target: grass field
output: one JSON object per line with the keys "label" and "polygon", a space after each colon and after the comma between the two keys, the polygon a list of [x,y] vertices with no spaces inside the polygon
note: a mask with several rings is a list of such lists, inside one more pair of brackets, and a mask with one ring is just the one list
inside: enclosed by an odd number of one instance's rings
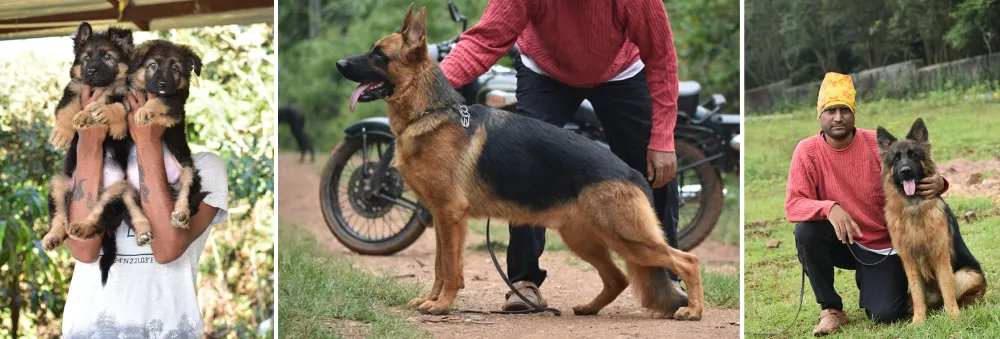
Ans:
{"label": "grass field", "polygon": [[430,335],[406,322],[402,313],[392,309],[404,306],[410,299],[419,294],[420,286],[398,283],[390,277],[371,275],[353,268],[350,260],[338,255],[332,255],[304,230],[280,221],[279,234],[279,270],[280,274],[279,303],[279,332],[283,338],[335,338],[348,333],[374,338],[424,338]]}
{"label": "grass field", "polygon": [[[794,119],[746,122],[745,126],[747,143],[744,168],[746,172],[745,221],[745,329],[748,337],[754,332],[768,332],[783,329],[792,322],[798,305],[801,268],[794,249],[793,225],[784,219],[785,184],[792,152],[799,140],[819,132],[819,124],[807,107],[803,107]],[[967,93],[951,92],[934,92],[909,100],[887,100],[858,103],[857,126],[868,130],[882,125],[898,136],[904,135],[916,117],[922,117],[928,125],[935,161],[942,163],[959,158],[974,160],[992,159],[1000,156],[1000,135],[994,132],[1000,129],[1000,103],[964,98]],[[836,287],[843,299],[850,322],[833,337],[851,338],[862,337],[893,338],[978,338],[995,337],[1000,331],[1000,294],[995,290],[1000,283],[1000,253],[993,248],[1000,240],[1000,217],[992,216],[966,223],[960,222],[964,240],[983,265],[990,286],[984,304],[963,310],[960,321],[953,321],[941,311],[930,311],[926,325],[912,329],[907,327],[909,321],[888,325],[876,325],[866,319],[863,309],[858,308],[858,294],[853,271],[836,269]],[[786,338],[809,336],[818,319],[819,308],[807,282],[802,312],[793,327],[783,334]],[[948,197],[948,202],[957,215],[973,208],[984,215],[1000,209],[995,202],[983,198],[969,197]],[[775,249],[765,249],[765,243],[780,239],[781,245]]]}

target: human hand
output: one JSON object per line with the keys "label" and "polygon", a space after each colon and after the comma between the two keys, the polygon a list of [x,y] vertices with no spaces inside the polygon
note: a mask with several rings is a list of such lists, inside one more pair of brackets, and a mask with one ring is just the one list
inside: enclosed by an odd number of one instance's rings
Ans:
{"label": "human hand", "polygon": [[[80,138],[78,143],[78,147],[83,147],[102,146],[108,132],[108,128],[106,125],[96,124],[89,124],[88,126],[77,131]],[[81,93],[81,107],[85,107],[89,104],[98,100],[101,96],[104,90],[101,88],[96,89],[91,95],[92,86],[85,85]],[[90,112],[85,109],[76,115],[85,115],[89,116]]]}
{"label": "human hand", "polygon": [[152,142],[159,143],[165,130],[164,126],[157,124],[137,124],[134,117],[136,113],[141,107],[145,105],[148,100],[152,100],[153,96],[148,94],[145,91],[131,92],[126,96],[131,108],[127,115],[128,129],[132,139],[139,143]]}
{"label": "human hand", "polygon": [[834,204],[829,214],[828,219],[831,223],[837,235],[838,239],[843,243],[854,243],[854,235],[856,232],[858,236],[863,236],[858,225],[853,220],[847,212],[838,204]]}
{"label": "human hand", "polygon": [[677,166],[676,153],[672,152],[665,152],[649,149],[647,152],[647,176],[649,181],[653,181],[652,188],[660,188],[675,178]]}
{"label": "human hand", "polygon": [[918,193],[926,198],[932,198],[938,195],[944,188],[944,179],[936,173],[928,177],[923,178],[919,183],[917,187]]}

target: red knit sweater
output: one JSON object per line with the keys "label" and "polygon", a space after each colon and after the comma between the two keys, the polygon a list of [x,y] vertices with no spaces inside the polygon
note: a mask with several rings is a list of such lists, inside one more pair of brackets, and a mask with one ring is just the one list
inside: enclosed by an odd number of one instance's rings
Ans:
{"label": "red knit sweater", "polygon": [[676,123],[678,88],[676,53],[673,45],[671,29],[663,2],[659,0],[596,1],[563,0],[549,1],[525,0],[490,0],[480,22],[463,34],[455,49],[439,64],[454,88],[465,85],[484,73],[516,43],[520,52],[529,57],[551,77],[569,86],[587,88],[596,86],[614,77],[640,58],[645,66],[653,109],[651,138],[649,148],[661,151],[674,151],[673,129]]}
{"label": "red knit sweater", "polygon": [[[851,145],[841,150],[836,150],[826,143],[821,133],[800,141],[793,153],[787,184],[785,211],[787,219],[791,222],[826,220],[832,207],[836,203],[840,205],[860,227],[863,237],[854,236],[855,241],[868,248],[878,250],[889,248],[891,244],[884,215],[885,198],[882,185],[881,164],[875,131],[857,128],[855,137]],[[946,180],[942,194],[947,191],[948,185]]]}

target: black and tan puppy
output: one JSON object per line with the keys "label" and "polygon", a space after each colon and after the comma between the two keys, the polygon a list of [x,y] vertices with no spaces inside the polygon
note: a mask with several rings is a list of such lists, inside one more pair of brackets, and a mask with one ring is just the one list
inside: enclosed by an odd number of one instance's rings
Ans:
{"label": "black and tan puppy", "polygon": [[[49,196],[51,227],[43,239],[43,249],[50,250],[56,248],[69,236],[79,239],[88,239],[104,231],[104,251],[113,250],[106,245],[114,243],[113,232],[128,213],[131,224],[139,235],[136,240],[142,245],[149,240],[150,228],[141,210],[135,204],[127,204],[120,199],[121,195],[132,189],[124,179],[130,141],[127,131],[126,113],[128,109],[125,98],[128,89],[127,80],[129,57],[134,46],[131,30],[111,27],[107,31],[95,33],[90,25],[84,21],[79,27],[74,39],[74,60],[71,70],[71,80],[64,90],[64,94],[56,108],[56,124],[51,133],[51,143],[58,148],[69,146],[64,162],[63,171],[52,179]],[[74,174],[78,165],[76,156],[78,137],[75,131],[99,125],[108,126],[110,138],[105,138],[104,145],[104,178],[77,178]],[[86,198],[91,211],[85,219],[76,223],[68,224],[68,207],[71,200],[84,200],[82,185],[86,180],[103,181],[99,196]],[[85,86],[103,90],[103,94],[85,107],[81,107],[81,94]]]}
{"label": "black and tan puppy", "polygon": [[[377,41],[367,53],[338,61],[337,68],[347,79],[360,83],[351,98],[350,105],[382,99],[388,104],[390,125],[396,137],[394,163],[406,182],[433,214],[437,244],[434,284],[429,293],[409,303],[424,313],[448,314],[463,283],[462,261],[468,218],[496,218],[524,224],[538,224],[558,231],[570,249],[597,269],[603,282],[603,290],[592,301],[573,307],[577,315],[594,315],[617,298],[631,283],[640,296],[642,306],[656,311],[657,315],[682,320],[699,320],[703,311],[703,291],[698,256],[669,247],[652,207],[652,189],[644,177],[606,149],[586,138],[544,122],[479,105],[464,106],[462,98],[450,85],[436,62],[428,57],[423,8],[414,14],[412,4],[400,30]],[[678,273],[688,286],[690,299],[686,302],[670,288],[664,267]],[[628,278],[612,260],[611,251],[619,253],[627,262]]]}
{"label": "black and tan puppy", "polygon": [[170,186],[171,194],[175,201],[174,209],[171,215],[171,222],[174,227],[185,228],[189,226],[190,216],[197,213],[201,202],[208,194],[202,191],[200,175],[194,164],[191,150],[187,142],[185,127],[185,104],[188,97],[191,74],[200,75],[202,65],[201,60],[188,46],[180,45],[163,40],[150,40],[138,46],[133,54],[130,75],[131,87],[152,96],[144,105],[137,110],[134,117],[136,124],[156,124],[166,127],[163,136],[163,142],[168,152],[176,158],[181,168],[178,184]]}
{"label": "black and tan puppy", "polygon": [[913,324],[921,324],[925,319],[927,309],[943,305],[947,313],[954,318],[959,316],[959,307],[977,302],[985,295],[986,281],[979,263],[964,242],[956,219],[951,209],[940,196],[928,199],[917,194],[916,183],[936,172],[936,166],[931,156],[931,146],[928,140],[928,131],[922,119],[918,118],[912,126],[905,139],[899,141],[880,125],[877,130],[877,138],[882,158],[882,171],[886,204],[884,211],[891,240],[903,263],[913,304]]}

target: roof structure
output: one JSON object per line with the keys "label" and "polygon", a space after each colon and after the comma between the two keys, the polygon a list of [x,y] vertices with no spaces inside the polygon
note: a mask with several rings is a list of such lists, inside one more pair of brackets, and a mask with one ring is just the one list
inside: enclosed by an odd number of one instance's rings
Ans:
{"label": "roof structure", "polygon": [[274,7],[274,0],[5,0],[0,2],[0,40],[9,40],[72,35],[82,21],[88,22],[98,31],[112,25],[143,31],[236,24],[273,23]]}

